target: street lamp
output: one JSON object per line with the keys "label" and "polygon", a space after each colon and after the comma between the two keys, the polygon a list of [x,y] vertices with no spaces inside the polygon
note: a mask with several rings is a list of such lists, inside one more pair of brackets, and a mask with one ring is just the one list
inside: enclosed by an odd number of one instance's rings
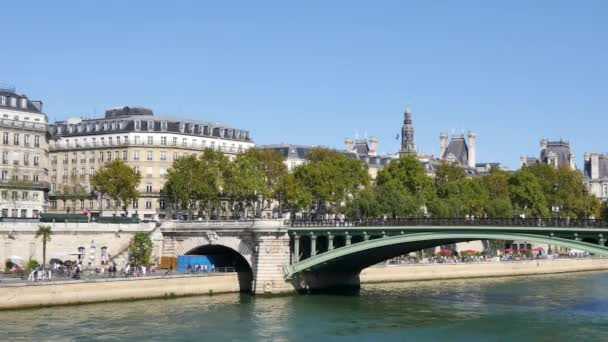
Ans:
{"label": "street lamp", "polygon": [[588,219],[587,208],[587,202],[588,190],[586,185],[584,185],[583,190],[584,208],[584,212],[583,217],[586,221]]}

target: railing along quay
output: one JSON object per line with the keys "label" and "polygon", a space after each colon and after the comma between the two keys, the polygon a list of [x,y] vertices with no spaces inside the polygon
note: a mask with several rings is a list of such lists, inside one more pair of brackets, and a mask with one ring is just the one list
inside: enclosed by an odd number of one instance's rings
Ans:
{"label": "railing along quay", "polygon": [[393,219],[336,219],[314,220],[293,220],[289,221],[289,225],[294,228],[352,227],[393,227],[440,226],[475,226],[518,227],[537,227],[560,228],[608,228],[608,221],[595,219],[574,219],[552,218],[484,218],[478,219],[450,218],[397,218]]}

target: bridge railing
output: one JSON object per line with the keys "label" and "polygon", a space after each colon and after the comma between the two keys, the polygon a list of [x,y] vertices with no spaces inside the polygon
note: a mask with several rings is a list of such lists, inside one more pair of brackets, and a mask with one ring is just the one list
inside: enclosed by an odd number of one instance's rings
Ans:
{"label": "bridge railing", "polygon": [[315,220],[291,220],[289,223],[292,228],[304,228],[309,227],[313,228],[332,227],[391,227],[442,226],[486,226],[509,227],[535,227],[568,228],[608,228],[608,221],[604,220],[590,219],[537,218],[476,218],[472,219],[458,218],[396,218],[392,219],[337,219]]}

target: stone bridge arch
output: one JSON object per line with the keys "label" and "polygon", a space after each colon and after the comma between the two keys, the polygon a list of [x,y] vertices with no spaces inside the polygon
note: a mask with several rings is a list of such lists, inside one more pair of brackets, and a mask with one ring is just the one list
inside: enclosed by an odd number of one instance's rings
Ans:
{"label": "stone bridge arch", "polygon": [[254,250],[247,242],[240,238],[235,236],[219,236],[211,234],[210,236],[197,236],[188,238],[180,241],[176,241],[175,248],[175,255],[184,255],[193,250],[202,246],[211,245],[216,245],[226,247],[231,249],[242,256],[247,262],[252,271],[254,270],[255,258]]}

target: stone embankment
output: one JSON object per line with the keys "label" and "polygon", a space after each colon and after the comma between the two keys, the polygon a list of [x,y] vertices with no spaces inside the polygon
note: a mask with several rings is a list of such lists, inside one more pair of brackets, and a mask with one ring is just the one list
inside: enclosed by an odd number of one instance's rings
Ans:
{"label": "stone embankment", "polygon": [[159,298],[169,298],[182,296],[215,294],[240,292],[238,273],[216,275],[189,275],[162,277],[131,278],[87,281],[58,281],[50,283],[23,283],[0,286],[0,309],[10,309],[103,302]]}
{"label": "stone embankment", "polygon": [[[82,304],[87,303],[159,298],[239,292],[245,279],[251,278],[232,273],[217,275],[179,275],[175,276],[117,279],[86,281],[60,281],[49,283],[20,283],[0,285],[0,310],[59,305]],[[608,258],[571,259],[510,262],[477,263],[379,266],[363,270],[360,275],[361,284],[414,281],[518,276],[590,271],[608,271]]]}
{"label": "stone embankment", "polygon": [[603,271],[608,270],[608,258],[585,258],[580,259],[533,260],[529,261],[503,262],[473,263],[438,264],[392,265],[372,267],[363,270],[360,275],[360,284],[395,282],[476,278],[500,277],[534,275],[592,271]]}

